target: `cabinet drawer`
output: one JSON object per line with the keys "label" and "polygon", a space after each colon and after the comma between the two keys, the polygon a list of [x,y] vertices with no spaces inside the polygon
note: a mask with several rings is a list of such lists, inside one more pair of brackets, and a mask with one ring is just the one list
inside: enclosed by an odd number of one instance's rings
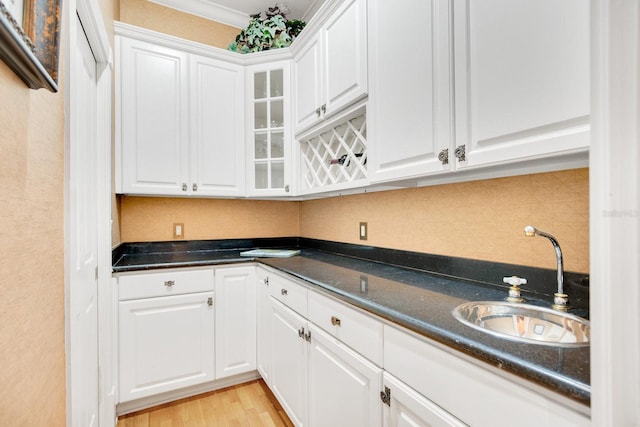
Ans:
{"label": "cabinet drawer", "polygon": [[146,273],[118,276],[119,295],[119,300],[125,300],[182,294],[198,292],[214,291],[214,273],[212,269],[207,269],[203,270],[183,270],[165,271],[157,273]]}
{"label": "cabinet drawer", "polygon": [[300,285],[276,275],[270,275],[269,280],[270,295],[295,311],[304,317],[307,317],[307,289]]}
{"label": "cabinet drawer", "polygon": [[516,419],[519,426],[527,426],[534,427],[542,425],[567,426],[590,426],[589,417],[570,409],[567,405],[558,402],[566,402],[560,396],[548,397],[502,376],[507,375],[490,366],[482,367],[456,356],[455,354],[425,340],[390,326],[384,325],[384,366],[385,370],[467,424],[474,426],[513,426]]}
{"label": "cabinet drawer", "polygon": [[310,290],[308,298],[308,319],[377,365],[382,367],[383,357],[383,326],[381,322],[345,304]]}

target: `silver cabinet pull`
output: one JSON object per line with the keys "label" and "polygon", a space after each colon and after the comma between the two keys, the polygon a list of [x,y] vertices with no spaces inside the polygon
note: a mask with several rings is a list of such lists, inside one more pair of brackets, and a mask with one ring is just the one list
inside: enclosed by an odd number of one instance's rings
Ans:
{"label": "silver cabinet pull", "polygon": [[332,316],[331,319],[331,324],[335,326],[341,326],[341,320],[338,318],[334,316]]}
{"label": "silver cabinet pull", "polygon": [[192,189],[194,192],[198,190],[198,186],[197,183],[195,183],[192,185]]}
{"label": "silver cabinet pull", "polygon": [[281,295],[286,296],[288,293],[287,289],[283,289],[285,288],[281,289]]}
{"label": "silver cabinet pull", "polygon": [[311,342],[311,333],[309,330],[304,336],[304,338],[307,342]]}
{"label": "silver cabinet pull", "polygon": [[320,107],[316,109],[315,112],[318,118],[320,117],[321,113],[321,109]]}
{"label": "silver cabinet pull", "polygon": [[448,149],[444,149],[439,153],[438,158],[441,161],[442,165],[447,165],[448,163]]}
{"label": "silver cabinet pull", "polygon": [[175,285],[175,281],[173,280],[169,280],[164,282],[164,286],[169,287],[171,287]]}
{"label": "silver cabinet pull", "polygon": [[185,183],[183,183],[182,186],[182,191],[185,191],[186,192],[188,188],[187,184]]}
{"label": "silver cabinet pull", "polygon": [[268,277],[264,279],[264,284],[268,286],[269,284],[269,279]]}
{"label": "silver cabinet pull", "polygon": [[298,334],[300,338],[303,338],[305,334],[305,332],[304,327],[302,327],[298,330]]}
{"label": "silver cabinet pull", "polygon": [[323,104],[321,108],[321,110],[323,114],[326,113],[326,104]]}
{"label": "silver cabinet pull", "polygon": [[290,190],[290,186],[288,185],[286,185],[284,186],[285,192],[289,192]]}
{"label": "silver cabinet pull", "polygon": [[213,306],[213,297],[208,297],[207,302],[208,306]]}
{"label": "silver cabinet pull", "polygon": [[457,146],[454,152],[455,157],[460,161],[466,161],[466,145],[462,144],[464,145]]}

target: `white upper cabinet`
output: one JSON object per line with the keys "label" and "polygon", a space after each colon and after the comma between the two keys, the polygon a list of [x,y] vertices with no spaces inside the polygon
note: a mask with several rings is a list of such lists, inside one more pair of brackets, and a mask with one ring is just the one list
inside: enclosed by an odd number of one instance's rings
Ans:
{"label": "white upper cabinet", "polygon": [[368,132],[370,169],[369,176],[372,182],[381,182],[415,177],[450,170],[452,163],[438,159],[447,155],[452,141],[452,114],[451,43],[449,34],[451,29],[450,0],[406,0],[390,2],[383,0],[369,0],[369,66],[370,84],[368,114]]}
{"label": "white upper cabinet", "polygon": [[192,194],[219,196],[239,196],[244,194],[244,164],[245,160],[244,141],[244,113],[245,109],[243,96],[244,76],[242,67],[206,57],[191,55],[190,60],[191,83],[190,87],[191,93],[190,126],[191,132],[190,141],[191,161],[190,178]]}
{"label": "white upper cabinet", "polygon": [[230,62],[188,52],[180,48],[173,48],[163,39],[157,43],[119,36],[116,43],[119,58],[116,76],[116,121],[117,131],[116,192],[126,194],[228,196],[244,196],[244,67]]}
{"label": "white upper cabinet", "polygon": [[499,164],[523,160],[546,158],[564,154],[587,153],[589,144],[589,60],[589,2],[581,0],[570,0],[559,2],[552,0],[487,0],[480,2],[454,0],[455,31],[456,146],[466,146],[466,162],[458,162],[459,166],[468,167]]}
{"label": "white upper cabinet", "polygon": [[317,33],[309,40],[303,42],[303,47],[294,53],[295,132],[298,133],[312,126],[366,95],[367,91],[367,9],[366,0],[346,0],[338,5]]}
{"label": "white upper cabinet", "polygon": [[120,143],[122,162],[120,186],[116,175],[116,185],[122,193],[175,194],[182,194],[182,183],[186,184],[189,164],[188,139],[188,56],[183,52],[128,38],[120,38],[120,73],[116,73],[120,90],[116,95],[119,99],[120,113]]}
{"label": "white upper cabinet", "polygon": [[279,196],[288,195],[292,192],[291,185],[291,129],[290,60],[285,60],[251,66],[246,70],[247,82],[246,91],[247,95],[246,106],[247,126],[247,187],[249,196]]}

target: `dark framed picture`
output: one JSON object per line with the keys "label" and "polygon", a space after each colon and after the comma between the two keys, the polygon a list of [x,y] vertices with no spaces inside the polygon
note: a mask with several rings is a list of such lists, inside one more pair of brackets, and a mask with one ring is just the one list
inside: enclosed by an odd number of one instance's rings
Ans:
{"label": "dark framed picture", "polygon": [[58,80],[61,0],[0,0],[0,57],[25,83],[29,87],[35,89],[44,88],[56,93],[58,89]]}

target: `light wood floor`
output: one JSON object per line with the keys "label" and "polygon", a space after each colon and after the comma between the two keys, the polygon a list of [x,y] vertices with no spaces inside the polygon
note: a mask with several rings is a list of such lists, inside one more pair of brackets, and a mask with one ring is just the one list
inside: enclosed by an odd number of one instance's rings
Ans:
{"label": "light wood floor", "polygon": [[282,408],[262,379],[185,399],[119,417],[118,427],[193,427],[278,426],[293,426]]}

